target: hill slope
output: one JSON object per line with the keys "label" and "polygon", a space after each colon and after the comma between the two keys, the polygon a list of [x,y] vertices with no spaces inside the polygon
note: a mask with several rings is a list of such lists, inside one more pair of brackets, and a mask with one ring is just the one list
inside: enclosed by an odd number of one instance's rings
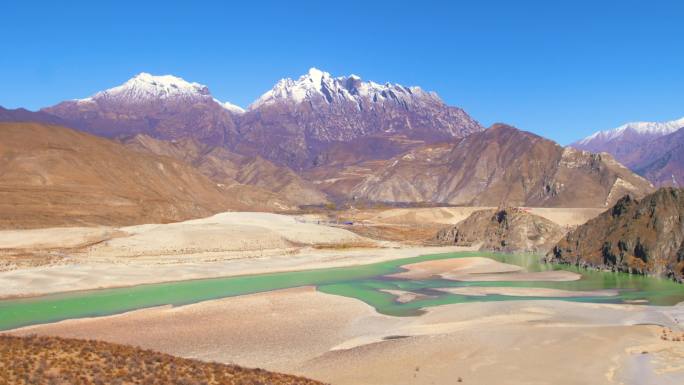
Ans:
{"label": "hill slope", "polygon": [[662,188],[657,191],[639,200],[626,196],[619,200],[612,208],[566,235],[547,256],[547,260],[615,270],[672,277],[680,281],[684,280],[684,189]]}
{"label": "hill slope", "polygon": [[83,224],[130,224],[150,222],[167,222],[205,216],[221,211],[248,208],[225,194],[217,185],[188,165],[168,157],[148,155],[133,151],[118,143],[63,127],[36,123],[0,123],[0,223],[0,227],[38,227]]}
{"label": "hill slope", "polygon": [[133,347],[104,342],[69,339],[54,337],[19,337],[0,335],[0,383],[9,384],[52,384],[61,385],[82,383],[103,384],[214,384],[229,385],[258,384],[285,385],[314,385],[322,383],[300,377],[224,364],[203,362],[196,360],[180,358],[165,354]]}
{"label": "hill slope", "polygon": [[127,147],[140,151],[172,157],[190,164],[212,180],[235,191],[236,197],[244,196],[248,189],[251,195],[260,199],[263,207],[277,208],[292,207],[304,205],[316,205],[328,203],[326,196],[310,183],[285,166],[279,166],[258,156],[244,156],[233,152],[223,147],[210,146],[191,139],[185,139],[171,142],[155,139],[146,135],[137,135],[122,141]]}
{"label": "hill slope", "polygon": [[629,160],[633,150],[650,141],[672,133],[683,127],[684,127],[684,118],[666,122],[631,122],[611,130],[600,131],[574,143],[570,146],[580,149],[593,152],[607,152],[614,156],[617,160],[629,166]]}
{"label": "hill slope", "polygon": [[612,130],[598,132],[584,139],[572,144],[573,147],[594,152],[607,152],[614,156],[617,160],[658,186],[678,186],[684,182],[684,118],[666,122],[639,122],[629,123]]}
{"label": "hill slope", "polygon": [[672,133],[642,144],[634,148],[626,158],[626,165],[658,186],[672,186],[677,187],[684,186],[684,128]]}
{"label": "hill slope", "polygon": [[619,164],[606,154],[598,155],[562,147],[551,141],[506,125],[498,124],[484,131],[475,133],[454,142],[425,146],[388,160],[383,167],[376,170],[350,191],[353,196],[373,201],[396,202],[435,202],[462,205],[487,206],[498,206],[503,205],[545,207],[602,207],[609,206],[626,193],[642,196],[654,190],[650,183]]}

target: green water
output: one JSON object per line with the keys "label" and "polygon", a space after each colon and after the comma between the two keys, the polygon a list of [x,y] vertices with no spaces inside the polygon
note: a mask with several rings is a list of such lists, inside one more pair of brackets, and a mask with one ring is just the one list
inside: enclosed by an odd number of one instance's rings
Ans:
{"label": "green water", "polygon": [[[452,303],[546,299],[550,297],[521,297],[497,295],[470,296],[436,292],[434,288],[472,286],[503,287],[528,287],[586,291],[606,289],[619,289],[619,296],[556,298],[567,301],[614,303],[637,301],[655,305],[671,305],[684,301],[684,286],[670,281],[647,277],[624,274],[581,270],[567,266],[539,264],[537,256],[501,254],[477,252],[429,255],[358,266],[234,277],[185,281],[120,288],[64,293],[30,298],[0,301],[0,331],[29,325],[53,322],[68,319],[115,314],[142,308],[166,305],[183,305],[207,300],[294,287],[316,285],[322,292],[355,298],[373,306],[380,313],[397,316],[407,316],[419,314],[422,308]],[[556,270],[561,269],[580,273],[583,277],[578,281],[563,282],[463,282],[440,279],[418,280],[395,279],[385,276],[402,270],[400,266],[429,260],[470,257],[483,256],[503,262],[522,266],[528,271]],[[430,294],[430,298],[404,303],[395,302],[394,297],[382,289],[395,289]]]}

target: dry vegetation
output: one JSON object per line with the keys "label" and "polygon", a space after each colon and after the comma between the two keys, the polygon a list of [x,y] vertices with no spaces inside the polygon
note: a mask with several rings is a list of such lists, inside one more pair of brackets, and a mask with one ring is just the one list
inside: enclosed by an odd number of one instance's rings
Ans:
{"label": "dry vegetation", "polygon": [[196,384],[285,385],[296,384],[309,385],[322,384],[316,381],[294,376],[270,372],[259,369],[247,369],[232,365],[201,362],[128,346],[96,341],[31,336],[27,337],[19,337],[0,335],[0,385],[19,384],[49,384],[62,385],[93,384],[116,384],[120,385],[139,384]]}
{"label": "dry vegetation", "polygon": [[430,245],[434,244],[433,239],[436,233],[444,227],[444,225],[438,224],[417,224],[413,225],[385,224],[380,225],[357,225],[344,227],[344,228],[357,234],[372,239],[392,241],[400,242],[411,245]]}

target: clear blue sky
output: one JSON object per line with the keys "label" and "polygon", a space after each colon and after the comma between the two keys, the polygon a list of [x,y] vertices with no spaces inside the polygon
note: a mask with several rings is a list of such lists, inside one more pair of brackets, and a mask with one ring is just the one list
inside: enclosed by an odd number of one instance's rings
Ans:
{"label": "clear blue sky", "polygon": [[449,104],[460,106],[485,125],[501,120],[566,144],[597,129],[610,128],[631,120],[670,120],[684,115],[684,1],[633,0],[555,1],[326,1],[252,1],[239,3],[200,1],[33,1],[7,0],[0,11],[0,106],[35,109],[67,99],[83,97],[121,83],[142,70],[156,74],[173,74],[208,85],[217,98],[245,106],[283,77],[298,77],[313,65],[338,76],[353,73],[378,82],[392,81],[436,91]]}

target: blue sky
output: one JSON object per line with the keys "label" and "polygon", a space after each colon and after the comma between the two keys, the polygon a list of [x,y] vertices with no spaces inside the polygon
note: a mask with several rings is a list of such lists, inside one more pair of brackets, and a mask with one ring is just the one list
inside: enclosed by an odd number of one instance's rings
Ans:
{"label": "blue sky", "polygon": [[112,1],[4,1],[0,17],[0,106],[35,109],[67,99],[83,97],[121,83],[137,73],[172,74],[208,85],[216,98],[245,106],[283,77],[298,77],[314,65],[335,75],[358,74],[364,79],[413,85],[436,91],[447,103],[461,107],[482,123],[506,122],[566,144],[599,129],[610,128],[632,120],[669,120],[684,116],[684,1],[593,0],[589,1],[316,1],[194,2]]}

